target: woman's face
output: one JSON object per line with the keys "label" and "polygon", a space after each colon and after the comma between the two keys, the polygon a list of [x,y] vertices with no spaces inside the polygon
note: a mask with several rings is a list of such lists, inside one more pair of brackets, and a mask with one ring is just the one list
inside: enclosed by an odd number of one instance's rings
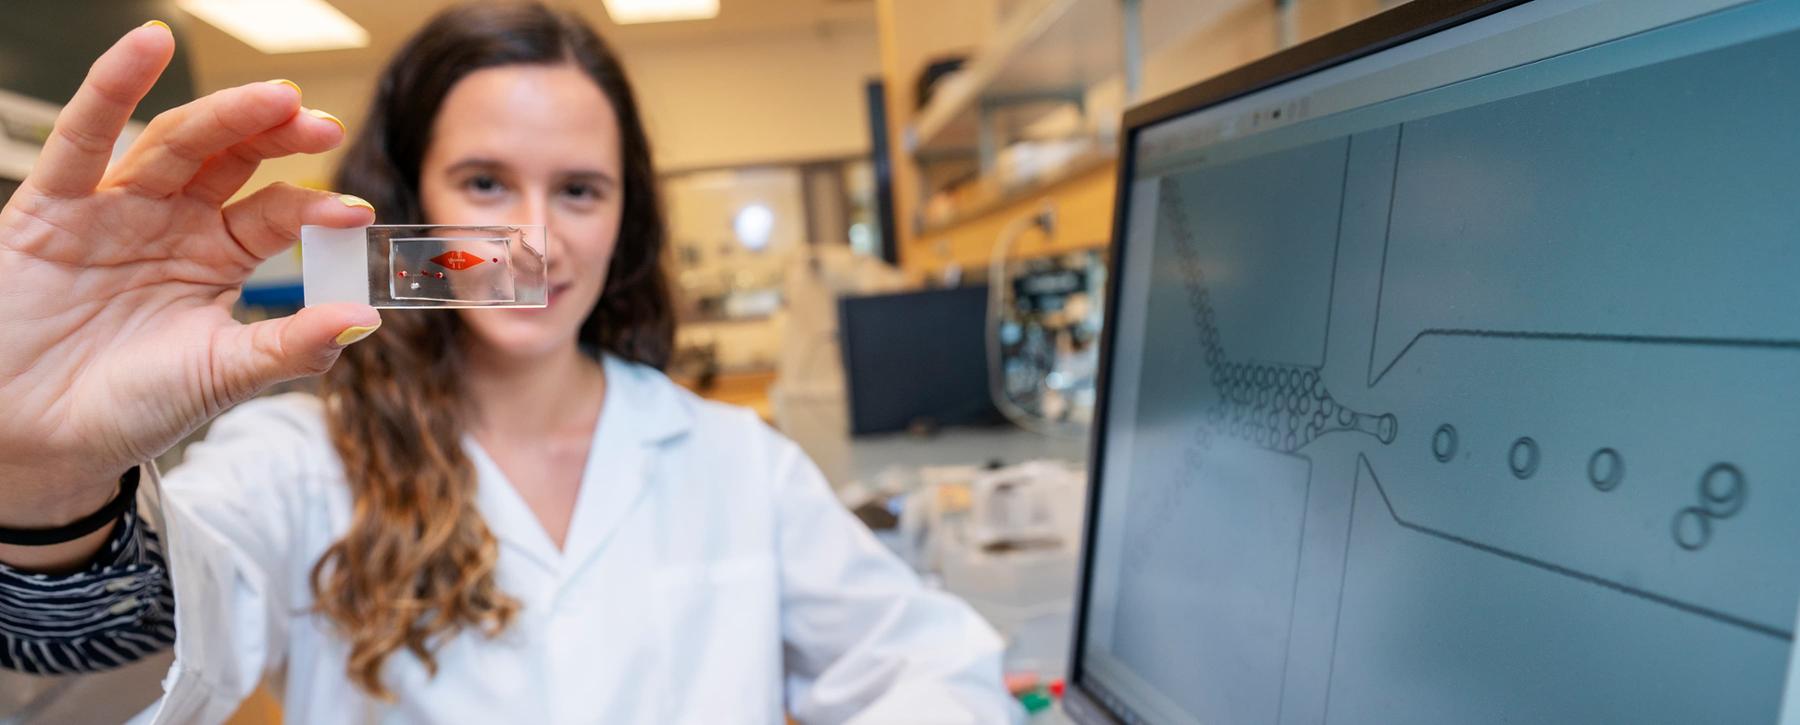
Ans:
{"label": "woman's face", "polygon": [[581,324],[600,296],[620,226],[624,194],[619,129],[614,109],[595,82],[572,64],[504,66],[476,71],[455,84],[439,109],[421,172],[420,189],[426,222],[436,224],[477,225],[535,224],[547,227],[549,306],[543,309],[458,309],[476,342],[513,356],[537,357],[573,344]]}

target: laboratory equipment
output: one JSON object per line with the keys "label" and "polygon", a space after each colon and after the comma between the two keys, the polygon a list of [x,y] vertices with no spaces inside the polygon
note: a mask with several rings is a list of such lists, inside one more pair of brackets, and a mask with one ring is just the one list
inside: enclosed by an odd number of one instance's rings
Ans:
{"label": "laboratory equipment", "polygon": [[1133,110],[1126,116],[1087,525],[1066,708],[1082,723],[1753,723],[1800,717],[1800,676],[1792,662],[1800,570],[1800,405],[1800,315],[1795,314],[1800,152],[1800,2],[1789,0],[1416,1]]}
{"label": "laboratory equipment", "polygon": [[1102,309],[1096,302],[1105,282],[1105,266],[1098,253],[1092,250],[1012,259],[1019,240],[1033,229],[1047,235],[1054,227],[1054,211],[1048,204],[1008,225],[1001,233],[990,256],[987,337],[990,394],[998,410],[1017,426],[1043,434],[1085,439],[1093,412],[1099,334],[1103,324]]}
{"label": "laboratory equipment", "polygon": [[309,306],[334,302],[354,302],[384,308],[543,307],[548,303],[547,258],[543,226],[376,225],[343,229],[310,225],[302,227],[301,246],[305,304]]}

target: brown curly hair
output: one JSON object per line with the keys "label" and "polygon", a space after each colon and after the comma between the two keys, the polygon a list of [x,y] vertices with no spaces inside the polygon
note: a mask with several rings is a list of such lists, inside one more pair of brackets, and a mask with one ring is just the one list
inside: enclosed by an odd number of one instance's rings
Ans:
{"label": "brown curly hair", "polygon": [[[403,647],[436,673],[435,646],[468,627],[493,635],[507,627],[519,605],[495,585],[498,543],[476,508],[476,477],[461,440],[471,414],[454,387],[464,367],[462,326],[457,315],[440,312],[388,310],[381,335],[347,350],[322,384],[331,439],[342,460],[354,501],[350,530],[324,553],[310,574],[316,610],[331,620],[350,643],[348,676],[360,688],[379,697],[392,697],[379,677],[385,659]],[[663,368],[673,346],[674,318],[662,262],[666,234],[647,137],[628,81],[617,58],[591,28],[573,14],[536,3],[463,5],[439,13],[409,40],[381,74],[368,116],[337,171],[335,189],[371,200],[385,224],[424,224],[418,180],[435,116],[455,82],[479,69],[518,64],[572,64],[586,73],[602,90],[617,115],[623,163],[624,210],[603,293],[578,332],[584,350]]]}

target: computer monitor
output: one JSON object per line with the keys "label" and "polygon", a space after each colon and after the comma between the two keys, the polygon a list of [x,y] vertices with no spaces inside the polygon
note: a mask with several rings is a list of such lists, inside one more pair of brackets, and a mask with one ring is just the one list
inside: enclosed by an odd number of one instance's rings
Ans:
{"label": "computer monitor", "polygon": [[1420,0],[1139,108],[1126,115],[1088,524],[1067,707],[1082,722],[1230,723],[1714,723],[1800,721],[1800,682],[1792,658],[1800,581],[1800,0]]}
{"label": "computer monitor", "polygon": [[990,425],[1005,421],[993,403],[988,382],[986,342],[988,291],[984,285],[897,293],[840,297],[838,309],[839,338],[847,385],[850,432],[856,436],[949,426]]}

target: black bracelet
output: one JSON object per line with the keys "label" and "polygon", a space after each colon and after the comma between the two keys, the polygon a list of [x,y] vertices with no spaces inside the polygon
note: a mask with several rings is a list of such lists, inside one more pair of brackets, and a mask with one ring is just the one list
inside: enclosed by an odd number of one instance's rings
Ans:
{"label": "black bracelet", "polygon": [[97,531],[120,518],[135,502],[141,468],[134,466],[120,477],[118,494],[99,510],[78,520],[59,527],[43,529],[16,529],[0,527],[0,544],[16,546],[47,546],[74,541]]}

